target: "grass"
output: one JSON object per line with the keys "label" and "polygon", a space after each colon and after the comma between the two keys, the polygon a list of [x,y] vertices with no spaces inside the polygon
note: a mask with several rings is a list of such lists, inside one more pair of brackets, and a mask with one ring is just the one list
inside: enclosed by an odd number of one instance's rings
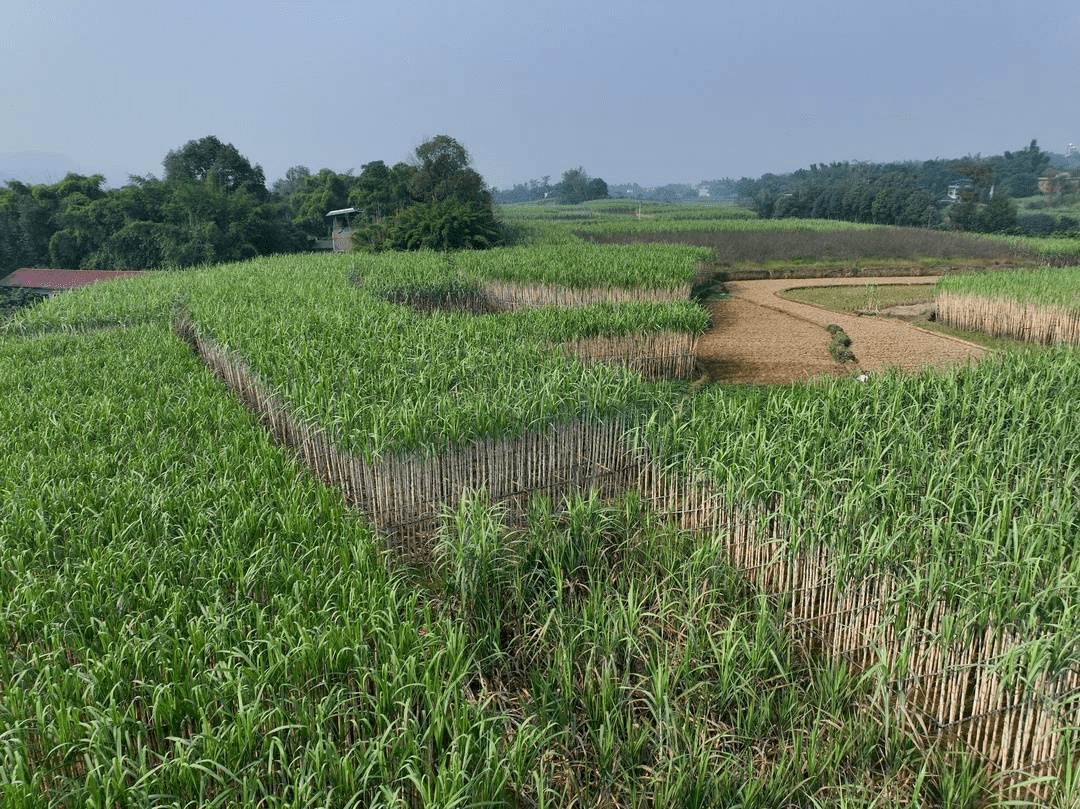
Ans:
{"label": "grass", "polygon": [[1043,349],[1023,340],[991,336],[981,332],[971,331],[954,328],[939,322],[920,320],[913,325],[926,330],[967,341],[994,351],[1017,352],[1039,351]]}
{"label": "grass", "polygon": [[905,306],[932,302],[934,298],[934,286],[930,284],[878,284],[870,282],[864,284],[797,287],[783,291],[779,297],[817,306],[831,311],[853,314],[877,311],[894,306]]}

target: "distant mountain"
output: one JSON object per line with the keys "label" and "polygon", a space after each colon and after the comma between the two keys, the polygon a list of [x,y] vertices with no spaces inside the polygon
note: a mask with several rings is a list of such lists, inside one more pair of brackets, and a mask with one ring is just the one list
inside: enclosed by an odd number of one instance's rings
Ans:
{"label": "distant mountain", "polygon": [[28,184],[55,183],[63,179],[65,175],[71,172],[85,173],[74,161],[65,155],[50,152],[30,151],[21,152],[0,152],[0,182],[6,182],[13,179]]}
{"label": "distant mountain", "polygon": [[1075,150],[1068,154],[1049,153],[1051,158],[1050,165],[1053,168],[1067,170],[1074,170],[1080,168],[1080,150]]}
{"label": "distant mountain", "polygon": [[113,166],[88,166],[80,164],[66,155],[57,153],[41,151],[22,151],[20,152],[0,152],[0,186],[10,180],[16,180],[28,185],[57,183],[71,172],[85,175],[103,174],[106,178],[106,186],[119,187],[128,183],[128,173]]}

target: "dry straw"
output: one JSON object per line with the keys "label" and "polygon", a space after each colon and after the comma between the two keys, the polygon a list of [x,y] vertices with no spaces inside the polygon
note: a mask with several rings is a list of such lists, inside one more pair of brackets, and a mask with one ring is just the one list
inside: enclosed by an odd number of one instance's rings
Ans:
{"label": "dry straw", "polygon": [[938,320],[946,325],[957,329],[1022,340],[1045,345],[1062,344],[1080,345],[1080,311],[1013,300],[988,298],[975,295],[944,293],[937,297]]}

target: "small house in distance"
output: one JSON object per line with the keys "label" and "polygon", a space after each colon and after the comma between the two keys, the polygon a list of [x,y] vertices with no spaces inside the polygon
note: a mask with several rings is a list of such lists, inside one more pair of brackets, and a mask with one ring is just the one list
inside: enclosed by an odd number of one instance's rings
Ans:
{"label": "small house in distance", "polygon": [[961,178],[956,180],[948,186],[946,197],[948,201],[953,202],[959,201],[965,194],[973,190],[975,186],[974,180],[967,178]]}
{"label": "small house in distance", "polygon": [[361,213],[361,209],[347,208],[328,212],[325,217],[331,218],[331,222],[329,239],[317,241],[317,248],[331,250],[335,252],[346,252],[352,249],[352,241],[353,229],[352,220],[355,215]]}

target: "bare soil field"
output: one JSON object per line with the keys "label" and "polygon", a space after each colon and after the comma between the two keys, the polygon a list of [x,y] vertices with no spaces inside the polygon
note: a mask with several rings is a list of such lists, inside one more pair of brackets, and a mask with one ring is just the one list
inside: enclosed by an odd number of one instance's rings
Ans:
{"label": "bare soil field", "polygon": [[[864,317],[839,313],[778,297],[781,291],[794,287],[849,284],[851,279],[825,278],[793,280],[732,281],[725,284],[731,298],[707,303],[714,325],[698,342],[698,368],[713,381],[759,384],[784,384],[826,375],[839,376],[863,371],[872,372],[893,366],[908,370],[930,365],[942,366],[975,360],[985,352],[983,348],[959,339],[924,331],[902,320],[886,317]],[[834,360],[828,352],[829,334],[824,327],[835,322],[850,336],[856,362],[843,364]],[[878,284],[936,283],[937,277],[886,277],[873,279]]]}

